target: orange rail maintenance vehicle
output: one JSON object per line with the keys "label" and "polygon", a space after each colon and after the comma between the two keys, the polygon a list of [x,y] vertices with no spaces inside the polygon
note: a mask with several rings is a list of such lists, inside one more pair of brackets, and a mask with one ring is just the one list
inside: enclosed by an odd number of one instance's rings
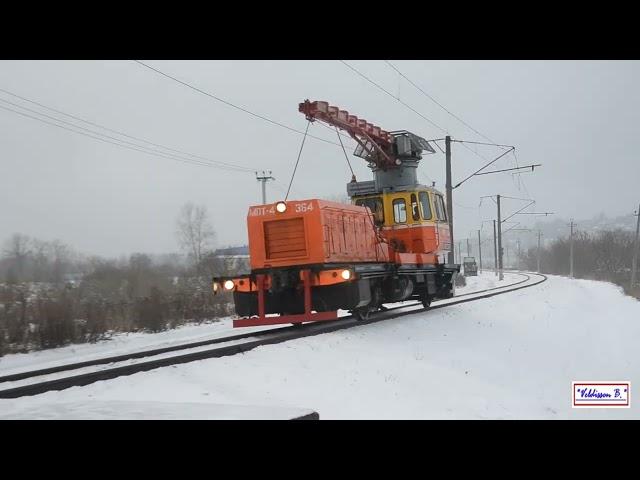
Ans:
{"label": "orange rail maintenance vehicle", "polygon": [[309,121],[322,121],[345,131],[359,144],[353,155],[366,159],[374,174],[374,180],[358,182],[354,178],[346,186],[353,205],[315,199],[288,201],[250,207],[247,220],[251,274],[232,278],[218,277],[213,279],[213,294],[223,291],[233,292],[236,312],[241,318],[233,321],[235,327],[336,320],[338,309],[350,311],[361,320],[367,320],[371,313],[385,309],[384,304],[417,299],[427,308],[434,298],[452,298],[459,265],[445,263],[451,246],[444,196],[434,188],[419,184],[417,180],[417,168],[423,152],[435,153],[428,141],[407,131],[386,131],[325,102],[307,100],[298,106]]}

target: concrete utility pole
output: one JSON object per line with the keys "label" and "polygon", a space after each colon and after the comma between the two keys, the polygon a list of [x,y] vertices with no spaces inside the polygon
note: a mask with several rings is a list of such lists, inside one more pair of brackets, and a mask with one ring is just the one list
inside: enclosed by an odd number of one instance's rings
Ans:
{"label": "concrete utility pole", "polygon": [[521,255],[521,248],[520,239],[518,239],[516,240],[517,244],[517,269],[520,270],[521,270],[521,259],[520,261]]}
{"label": "concrete utility pole", "polygon": [[571,219],[570,224],[571,231],[570,236],[570,278],[574,278],[574,253],[573,242],[574,226],[577,226],[576,225],[573,221],[573,219]]}
{"label": "concrete utility pole", "polygon": [[454,239],[453,218],[452,184],[451,152],[451,137],[446,135],[445,140],[446,172],[446,189],[447,211],[451,248],[449,255],[448,263],[455,263]]}
{"label": "concrete utility pole", "polygon": [[478,240],[479,258],[479,270],[481,274],[482,272],[482,260],[481,241],[480,230],[478,230]]}
{"label": "concrete utility pole", "polygon": [[272,171],[268,171],[268,176],[265,171],[262,171],[262,175],[260,176],[259,176],[256,171],[256,177],[258,181],[262,183],[262,203],[263,205],[267,203],[266,198],[266,182],[270,180],[275,180],[275,178],[271,175]]}
{"label": "concrete utility pole", "polygon": [[458,263],[462,263],[462,259],[461,252],[462,252],[461,247],[461,243],[462,242],[458,241],[458,249],[457,253],[458,257]]}
{"label": "concrete utility pole", "polygon": [[497,194],[497,211],[498,245],[498,260],[499,280],[504,280],[503,271],[503,260],[502,237],[502,232],[501,223],[502,225],[501,216],[501,202],[500,204],[501,196]]}
{"label": "concrete utility pole", "polygon": [[497,277],[498,273],[498,262],[497,247],[497,243],[496,236],[497,238],[496,231],[496,221],[494,218],[493,223],[493,234],[494,254],[495,274]]}
{"label": "concrete utility pole", "polygon": [[537,253],[537,272],[541,274],[541,237],[542,233],[541,230],[538,230],[538,234]]}
{"label": "concrete utility pole", "polygon": [[467,247],[467,256],[470,256],[471,252],[469,240],[469,238],[466,239]]}
{"label": "concrete utility pole", "polygon": [[637,267],[640,245],[640,204],[638,210],[634,215],[638,217],[636,229],[634,245],[634,254],[632,264],[631,280],[630,284],[630,288],[633,289],[635,283]]}

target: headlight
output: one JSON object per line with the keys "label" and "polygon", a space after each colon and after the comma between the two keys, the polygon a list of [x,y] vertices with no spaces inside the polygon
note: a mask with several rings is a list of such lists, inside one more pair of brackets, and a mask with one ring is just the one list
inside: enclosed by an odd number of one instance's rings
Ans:
{"label": "headlight", "polygon": [[287,207],[286,203],[283,201],[281,201],[276,204],[276,209],[279,213],[283,213],[286,211]]}
{"label": "headlight", "polygon": [[213,291],[215,295],[219,290],[220,288],[220,286],[218,282],[213,282]]}
{"label": "headlight", "polygon": [[224,288],[227,290],[233,290],[235,286],[233,281],[231,280],[226,280],[224,283]]}
{"label": "headlight", "polygon": [[341,273],[341,277],[345,280],[349,280],[350,279],[352,275],[350,270],[343,270]]}

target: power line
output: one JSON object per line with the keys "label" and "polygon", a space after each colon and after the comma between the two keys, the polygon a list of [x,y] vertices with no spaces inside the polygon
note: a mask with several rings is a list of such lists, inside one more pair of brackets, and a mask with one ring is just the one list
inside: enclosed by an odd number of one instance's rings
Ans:
{"label": "power line", "polygon": [[[0,98],[0,102],[6,103],[36,114],[87,132],[91,134],[113,140],[122,144],[129,145],[135,147],[141,151],[143,150],[153,154],[159,154],[165,158],[168,158],[180,161],[201,164],[205,162],[198,161],[159,151],[114,137],[82,127],[66,121],[8,101]],[[211,163],[207,163],[209,166],[225,170],[232,171],[253,172],[254,170],[243,167],[228,165],[215,165]],[[83,133],[73,130],[68,129],[77,133]],[[5,108],[5,109],[16,112],[14,110]],[[93,138],[99,138],[90,135]]]}
{"label": "power line", "polygon": [[487,140],[493,144],[497,143],[491,139],[480,132],[449,110],[410,79],[395,66],[391,62],[384,60],[387,64],[412,85],[416,88],[427,97],[448,113],[470,129],[483,138]]}
{"label": "power line", "polygon": [[447,130],[438,125],[434,122],[398,98],[378,84],[343,60],[338,60],[343,64],[360,76],[392,98],[411,110],[429,123],[445,133],[449,133]]}
{"label": "power line", "polygon": [[[39,106],[46,109],[79,121],[117,134],[122,136],[158,147],[174,152],[182,154],[216,164],[223,165],[240,170],[249,172],[255,170],[242,166],[213,160],[197,155],[177,149],[173,148],[131,135],[82,118],[48,106],[28,98],[19,95],[4,89],[0,88],[0,92],[2,92],[25,101]],[[46,115],[16,104],[3,100],[1,100],[26,110],[34,112],[40,115],[46,116]],[[80,128],[83,128],[56,118],[55,120]],[[98,132],[92,132],[101,135],[105,135]],[[149,147],[139,146],[143,148]]]}
{"label": "power line", "polygon": [[[383,87],[349,64],[342,60],[338,60],[342,63],[349,68],[358,75],[382,91],[386,94],[406,107],[418,115],[432,125],[439,129],[450,136],[450,132],[446,129],[440,126],[412,107],[395,96]],[[467,146],[463,142],[459,141],[462,146],[473,153],[477,156],[485,161],[489,161],[487,158],[481,155]]]}
{"label": "power line", "polygon": [[[213,99],[226,105],[241,111],[255,117],[280,127],[299,134],[304,135],[304,132],[271,119],[234,104],[219,97],[172,76],[158,69],[137,60],[133,60],[137,63],[151,70],[184,86]],[[340,144],[312,135],[307,135],[310,137],[320,141],[338,146],[340,146]]]}
{"label": "power line", "polygon": [[78,131],[28,114],[0,105],[0,108],[41,122],[47,124],[82,135],[107,143],[121,147],[137,151],[149,155],[161,157],[180,162],[190,164],[209,167],[212,168],[221,168],[208,163],[192,160],[179,159],[178,157],[170,156],[160,153],[154,153],[142,149],[129,146],[118,143],[99,137]]}

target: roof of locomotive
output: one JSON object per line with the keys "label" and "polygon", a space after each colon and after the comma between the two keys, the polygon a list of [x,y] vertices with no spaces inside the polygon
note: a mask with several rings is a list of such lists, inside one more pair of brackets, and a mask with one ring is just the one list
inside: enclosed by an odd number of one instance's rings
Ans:
{"label": "roof of locomotive", "polygon": [[443,192],[434,187],[421,184],[410,185],[403,186],[396,188],[390,189],[385,189],[381,191],[374,192],[361,195],[353,195],[353,197],[366,197],[394,193],[409,192],[418,190],[421,191],[427,191],[443,195]]}

